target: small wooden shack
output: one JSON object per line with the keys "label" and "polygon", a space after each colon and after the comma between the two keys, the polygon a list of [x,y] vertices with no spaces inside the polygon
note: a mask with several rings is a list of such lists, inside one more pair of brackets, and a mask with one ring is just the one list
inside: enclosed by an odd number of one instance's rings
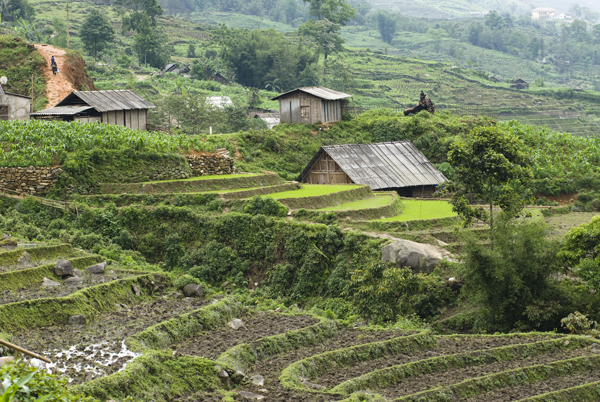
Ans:
{"label": "small wooden shack", "polygon": [[352,183],[369,185],[372,190],[396,190],[401,196],[414,197],[431,197],[435,191],[437,185],[447,181],[446,177],[430,163],[424,155],[409,141],[362,144],[352,144],[329,146],[323,146],[311,160],[296,180],[302,183],[317,184],[348,184]]}
{"label": "small wooden shack", "polygon": [[0,84],[0,120],[29,120],[31,111],[31,97],[13,93],[5,92]]}
{"label": "small wooden shack", "polygon": [[516,79],[510,86],[511,89],[520,90],[528,90],[529,88],[529,84],[523,80],[521,79]]}
{"label": "small wooden shack", "polygon": [[343,102],[347,101],[352,95],[322,87],[306,87],[302,88],[298,88],[275,97],[271,100],[279,100],[280,112],[280,123],[309,124],[313,124],[319,121],[323,123],[330,122],[334,122],[342,120],[342,108]]}
{"label": "small wooden shack", "polygon": [[106,91],[73,91],[54,107],[36,112],[30,115],[36,119],[49,119],[67,121],[94,122],[125,126],[134,129],[146,131],[147,127],[147,110],[156,107],[131,90],[110,90]]}

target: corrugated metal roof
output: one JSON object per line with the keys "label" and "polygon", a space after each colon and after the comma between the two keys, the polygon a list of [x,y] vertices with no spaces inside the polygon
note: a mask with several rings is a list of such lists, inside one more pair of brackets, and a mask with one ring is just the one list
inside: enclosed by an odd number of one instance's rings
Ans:
{"label": "corrugated metal roof", "polygon": [[323,152],[327,153],[355,183],[369,185],[372,190],[429,185],[436,185],[447,181],[446,177],[430,163],[422,153],[409,141],[402,141],[398,142],[392,142],[365,144],[352,144],[329,146],[323,146],[319,152],[310,162],[297,179],[299,181],[308,174],[316,161]]}
{"label": "corrugated metal roof", "polygon": [[76,98],[100,112],[104,112],[120,110],[125,110],[148,109],[156,107],[131,90],[109,90],[107,91],[74,91],[55,106],[68,106],[73,104]]}
{"label": "corrugated metal roof", "polygon": [[32,116],[41,116],[64,115],[74,115],[94,108],[90,106],[57,106],[52,108],[41,110],[37,112],[29,114]]}
{"label": "corrugated metal roof", "polygon": [[271,99],[276,100],[283,96],[288,95],[297,91],[304,92],[323,99],[328,100],[339,100],[349,98],[353,96],[351,95],[337,91],[328,88],[322,87],[304,87],[302,88],[298,88],[275,97]]}

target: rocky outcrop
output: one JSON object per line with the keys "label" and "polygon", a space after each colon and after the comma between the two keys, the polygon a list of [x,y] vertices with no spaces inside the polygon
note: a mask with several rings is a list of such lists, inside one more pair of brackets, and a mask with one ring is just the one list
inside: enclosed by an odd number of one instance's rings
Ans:
{"label": "rocky outcrop", "polygon": [[61,259],[55,264],[54,271],[56,275],[60,277],[69,275],[73,275],[73,269],[72,265],[70,261]]}
{"label": "rocky outcrop", "polygon": [[419,243],[407,240],[399,240],[391,244],[387,245],[382,248],[382,260],[388,262],[394,263],[399,267],[410,267],[414,272],[431,273],[434,269],[440,265],[443,259],[451,259],[451,254],[446,250],[432,245]]}
{"label": "rocky outcrop", "polygon": [[36,195],[45,194],[57,183],[59,178],[63,171],[61,167],[18,167],[10,168],[8,167],[0,168],[0,188],[4,188],[20,194],[25,194]]}

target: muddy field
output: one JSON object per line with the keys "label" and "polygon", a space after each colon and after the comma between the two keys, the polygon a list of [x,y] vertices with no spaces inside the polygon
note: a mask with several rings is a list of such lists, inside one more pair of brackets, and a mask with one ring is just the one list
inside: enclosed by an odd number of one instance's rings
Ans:
{"label": "muddy field", "polygon": [[257,340],[264,337],[284,333],[287,331],[298,329],[310,326],[318,322],[318,320],[309,316],[303,315],[296,315],[290,316],[281,314],[259,311],[261,312],[254,312],[242,318],[244,327],[237,330],[227,327],[222,328],[217,330],[204,332],[200,336],[192,338],[174,347],[177,352],[183,355],[201,356],[211,359],[216,359],[224,352],[228,349],[241,343],[245,343]]}
{"label": "muddy field", "polygon": [[151,302],[138,305],[119,305],[120,309],[114,313],[101,316],[85,325],[77,326],[68,325],[40,328],[22,333],[12,338],[13,342],[35,351],[51,359],[53,363],[46,366],[53,371],[64,373],[72,383],[79,383],[110,374],[122,368],[125,364],[137,355],[127,349],[124,343],[125,339],[155,324],[199,308],[209,303],[200,299],[182,298],[180,293],[174,293],[161,296]]}

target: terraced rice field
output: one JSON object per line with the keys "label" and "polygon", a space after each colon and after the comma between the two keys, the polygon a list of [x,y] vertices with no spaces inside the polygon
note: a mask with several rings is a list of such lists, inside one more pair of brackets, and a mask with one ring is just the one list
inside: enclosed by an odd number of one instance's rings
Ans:
{"label": "terraced rice field", "polygon": [[[78,268],[73,277],[82,280],[77,286],[67,286],[68,278],[52,276],[56,286],[44,287],[40,274],[53,276],[53,262],[19,269],[14,263],[23,255],[5,250],[0,255],[4,270],[0,277],[0,317],[3,333],[9,334],[12,342],[46,356],[53,361],[45,367],[69,378],[70,384],[94,396],[120,401],[131,395],[137,401],[220,401],[225,393],[239,400],[288,401],[350,401],[362,395],[379,395],[390,401],[479,401],[556,400],[556,393],[575,396],[572,400],[598,400],[578,398],[582,388],[589,394],[600,379],[600,344],[593,338],[542,333],[495,335],[459,335],[437,336],[427,330],[407,332],[397,329],[378,329],[363,327],[346,327],[335,321],[312,315],[295,307],[282,311],[257,311],[256,307],[245,306],[237,296],[221,296],[215,299],[187,297],[173,288],[168,276],[161,273],[127,271],[113,264],[106,267],[104,273],[93,274],[86,271],[86,266],[102,259],[88,254],[69,258]],[[159,370],[166,376],[168,367],[193,367],[200,364],[209,368],[204,375],[220,385],[199,389],[193,385],[197,379],[179,373],[186,385],[182,388],[167,381],[141,387],[141,380]],[[86,314],[85,323],[68,323],[75,312]],[[18,308],[26,308],[28,319],[14,322]],[[60,253],[85,254],[62,247]],[[172,361],[166,366],[157,366],[159,359]],[[57,251],[45,248],[45,255]],[[44,313],[51,307],[52,317]]]}
{"label": "terraced rice field", "polygon": [[405,206],[404,211],[400,215],[393,217],[384,219],[381,221],[400,221],[423,220],[446,218],[456,216],[456,214],[452,210],[452,206],[447,201],[429,200],[417,200],[403,199],[402,201]]}
{"label": "terraced rice field", "polygon": [[366,209],[383,207],[389,205],[393,199],[391,195],[380,195],[375,197],[363,199],[356,201],[341,204],[334,206],[318,209],[318,211],[348,211]]}
{"label": "terraced rice field", "polygon": [[301,189],[293,191],[288,191],[271,194],[267,196],[277,199],[292,198],[296,198],[313,197],[325,195],[357,188],[361,188],[361,185],[354,185],[350,184],[344,185],[320,185],[302,184]]}

